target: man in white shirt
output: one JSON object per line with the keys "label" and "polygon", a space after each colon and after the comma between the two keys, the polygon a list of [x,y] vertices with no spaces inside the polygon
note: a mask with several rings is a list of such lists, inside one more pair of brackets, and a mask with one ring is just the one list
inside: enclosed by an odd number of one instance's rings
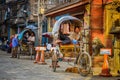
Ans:
{"label": "man in white shirt", "polygon": [[35,54],[33,52],[34,48],[35,38],[34,33],[31,33],[31,34],[28,39],[29,43],[28,41],[29,51],[30,55]]}
{"label": "man in white shirt", "polygon": [[30,37],[29,35],[28,41],[33,45],[34,45],[35,39],[35,37],[33,33],[32,32]]}

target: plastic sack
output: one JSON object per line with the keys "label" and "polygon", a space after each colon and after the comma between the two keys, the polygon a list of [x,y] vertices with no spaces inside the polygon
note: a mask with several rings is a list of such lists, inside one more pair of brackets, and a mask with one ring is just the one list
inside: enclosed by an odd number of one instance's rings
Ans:
{"label": "plastic sack", "polygon": [[77,44],[78,43],[77,40],[72,40],[73,45],[74,44]]}

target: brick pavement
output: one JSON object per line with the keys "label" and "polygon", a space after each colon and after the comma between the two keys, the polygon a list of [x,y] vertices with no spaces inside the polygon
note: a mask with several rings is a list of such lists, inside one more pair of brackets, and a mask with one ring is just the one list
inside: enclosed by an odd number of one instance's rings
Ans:
{"label": "brick pavement", "polygon": [[70,73],[64,72],[65,70],[69,65],[65,62],[60,62],[60,65],[62,65],[61,67],[57,69],[57,72],[52,72],[52,69],[48,66],[52,63],[51,62],[48,58],[47,61],[46,59],[47,65],[41,65],[35,64],[34,65],[33,60],[30,60],[30,56],[22,56],[20,59],[10,58],[10,54],[5,53],[7,52],[0,51],[0,80],[118,80],[118,79],[120,80],[120,77],[108,77],[92,76],[90,75],[86,77],[83,77],[78,74],[74,73]]}

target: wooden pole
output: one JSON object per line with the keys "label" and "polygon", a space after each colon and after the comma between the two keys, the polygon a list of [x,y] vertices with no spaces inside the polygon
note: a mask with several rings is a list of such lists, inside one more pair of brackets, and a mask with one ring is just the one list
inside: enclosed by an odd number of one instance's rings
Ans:
{"label": "wooden pole", "polygon": [[40,39],[39,34],[40,36],[40,19],[39,12],[40,4],[40,0],[38,0],[38,5],[37,3],[38,8],[37,12],[38,18],[38,45],[40,45]]}

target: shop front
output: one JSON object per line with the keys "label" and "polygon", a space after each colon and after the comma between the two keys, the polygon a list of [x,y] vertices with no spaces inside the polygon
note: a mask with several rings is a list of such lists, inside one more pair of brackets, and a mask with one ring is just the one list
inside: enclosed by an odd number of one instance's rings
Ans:
{"label": "shop front", "polygon": [[113,49],[112,50],[112,54],[109,60],[110,67],[111,73],[113,76],[118,76],[120,73],[120,1],[118,0],[113,0],[113,2],[109,4],[105,7],[106,16],[105,17],[105,36],[106,36],[108,41],[107,41],[106,45],[110,47],[109,48]]}
{"label": "shop front", "polygon": [[81,1],[80,3],[80,1],[76,3],[70,4],[66,6],[65,4],[65,6],[63,5],[58,6],[53,9],[49,10],[45,13],[45,15],[48,19],[48,31],[51,31],[56,20],[57,20],[61,17],[63,16],[70,15],[78,18],[82,20],[83,20],[84,13],[85,9],[85,5],[88,4],[88,0],[84,0],[86,1]]}

